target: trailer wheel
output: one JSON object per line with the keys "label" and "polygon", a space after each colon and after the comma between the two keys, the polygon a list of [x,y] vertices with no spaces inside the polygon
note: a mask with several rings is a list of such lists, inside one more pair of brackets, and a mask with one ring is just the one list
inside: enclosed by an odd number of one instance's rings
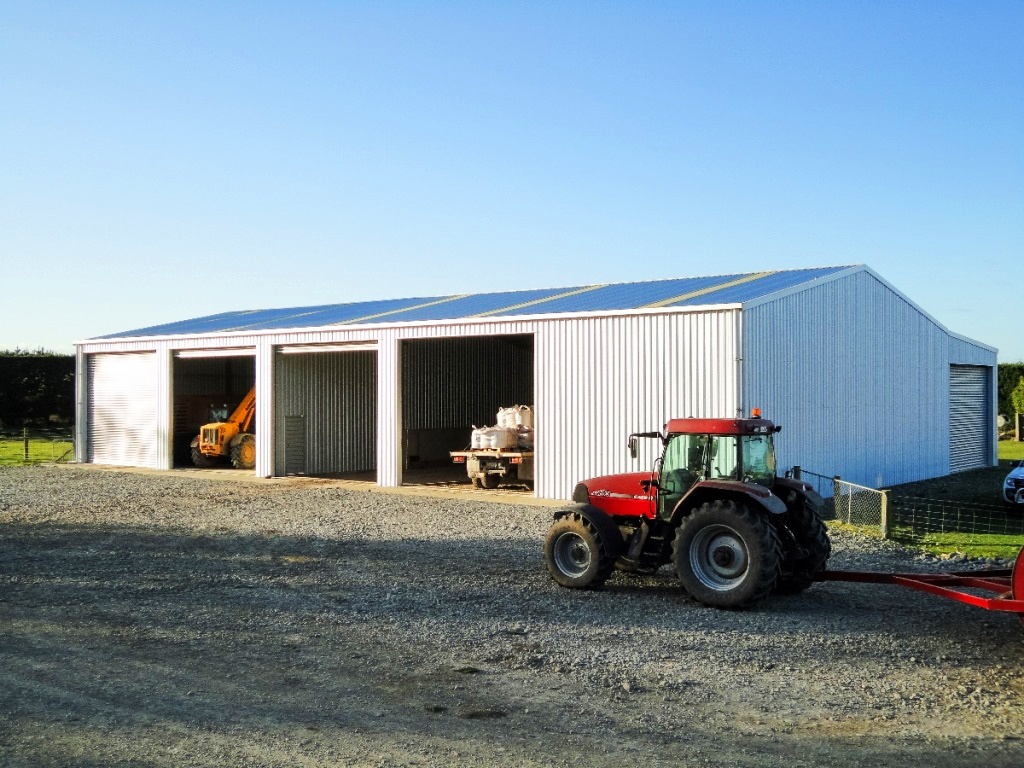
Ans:
{"label": "trailer wheel", "polygon": [[231,446],[231,462],[234,467],[238,469],[252,469],[255,465],[255,455],[256,451],[254,435],[246,433],[241,435],[237,441]]}
{"label": "trailer wheel", "polygon": [[784,555],[783,571],[776,588],[780,594],[794,594],[805,590],[813,584],[816,576],[824,570],[831,553],[831,545],[826,528],[816,507],[805,501],[787,511],[782,522],[796,544],[803,552],[786,551]]}
{"label": "trailer wheel", "polygon": [[479,476],[472,476],[471,481],[473,488],[478,489],[483,488],[483,484]]}
{"label": "trailer wheel", "polygon": [[544,555],[547,568],[553,579],[562,586],[579,589],[600,587],[613,571],[618,552],[613,541],[607,541],[595,525],[578,513],[571,513],[556,520],[549,530],[544,544]]}
{"label": "trailer wheel", "polygon": [[498,474],[484,473],[480,478],[481,484],[484,489],[495,489],[498,487],[500,480]]}
{"label": "trailer wheel", "polygon": [[776,585],[781,571],[781,546],[776,531],[765,518],[742,505],[727,499],[704,504],[683,521],[677,532],[673,545],[673,562],[682,585],[693,599],[706,605],[722,608],[742,608],[750,606],[766,597]]}
{"label": "trailer wheel", "polygon": [[206,455],[201,452],[198,446],[198,438],[193,440],[191,447],[191,458],[193,465],[199,468],[210,468],[214,467],[216,463],[215,459]]}

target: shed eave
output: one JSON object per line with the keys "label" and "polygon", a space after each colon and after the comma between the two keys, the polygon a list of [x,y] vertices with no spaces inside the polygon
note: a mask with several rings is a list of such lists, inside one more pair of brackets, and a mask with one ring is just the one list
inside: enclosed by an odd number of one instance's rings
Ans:
{"label": "shed eave", "polygon": [[243,336],[252,337],[262,337],[297,334],[360,331],[374,332],[394,329],[478,325],[511,324],[530,322],[537,323],[577,319],[635,316],[643,316],[733,311],[742,309],[743,305],[739,303],[698,305],[566,313],[553,313],[529,315],[495,315],[483,317],[454,318],[437,320],[365,324],[347,324],[252,330],[240,329],[207,333],[125,337],[103,337],[76,341],[74,346],[86,349],[91,346],[108,346],[123,343],[164,343],[189,340],[204,340],[215,341]]}
{"label": "shed eave", "polygon": [[950,337],[977,347],[993,354],[998,355],[998,348],[981,342],[969,337],[947,330],[947,333]]}

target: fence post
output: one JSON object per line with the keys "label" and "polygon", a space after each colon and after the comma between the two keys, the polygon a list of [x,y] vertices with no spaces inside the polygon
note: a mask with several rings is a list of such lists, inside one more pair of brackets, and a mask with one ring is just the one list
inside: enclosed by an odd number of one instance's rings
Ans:
{"label": "fence post", "polygon": [[23,431],[24,460],[27,463],[29,459],[29,443],[28,428],[24,426]]}
{"label": "fence post", "polygon": [[[837,475],[832,477],[833,489],[833,508],[837,514],[837,519],[841,519],[838,512],[839,508],[838,501],[840,498],[840,486],[839,484],[840,476]],[[849,523],[850,521],[849,509],[847,512],[847,518],[846,522]]]}
{"label": "fence post", "polygon": [[881,497],[881,534],[883,539],[888,539],[890,535],[889,510],[889,491],[887,490],[880,491]]}

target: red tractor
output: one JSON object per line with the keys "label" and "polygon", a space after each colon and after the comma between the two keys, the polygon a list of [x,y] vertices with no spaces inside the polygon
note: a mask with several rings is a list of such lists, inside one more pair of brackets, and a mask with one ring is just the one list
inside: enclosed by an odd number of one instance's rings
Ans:
{"label": "red tractor", "polygon": [[635,460],[638,438],[660,439],[664,446],[653,471],[606,476],[581,481],[572,493],[576,507],[558,511],[544,543],[546,566],[556,582],[571,589],[600,587],[614,569],[650,573],[671,562],[686,592],[697,601],[714,607],[741,608],[754,604],[772,592],[794,593],[808,588],[825,568],[832,548],[820,514],[822,499],[811,487],[797,480],[776,476],[773,435],[782,429],[755,411],[751,419],[671,419],[664,431],[631,434],[628,445]]}

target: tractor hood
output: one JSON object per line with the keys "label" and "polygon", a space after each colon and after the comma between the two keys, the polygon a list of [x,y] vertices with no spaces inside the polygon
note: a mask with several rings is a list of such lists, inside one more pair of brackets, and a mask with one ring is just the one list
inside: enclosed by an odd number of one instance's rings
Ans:
{"label": "tractor hood", "polygon": [[646,490],[641,486],[641,482],[645,481],[649,482],[652,478],[652,472],[636,472],[602,476],[582,480],[579,484],[585,487],[590,496],[606,497],[611,495],[624,496],[629,498],[640,497],[645,499],[649,497],[651,492],[650,487]]}
{"label": "tractor hood", "polygon": [[[635,472],[589,478],[578,483],[573,494],[573,500],[579,503],[595,505],[607,513],[614,515],[653,516],[653,496],[656,490],[650,483],[652,476],[652,472]],[[646,487],[640,484],[646,481]]]}

